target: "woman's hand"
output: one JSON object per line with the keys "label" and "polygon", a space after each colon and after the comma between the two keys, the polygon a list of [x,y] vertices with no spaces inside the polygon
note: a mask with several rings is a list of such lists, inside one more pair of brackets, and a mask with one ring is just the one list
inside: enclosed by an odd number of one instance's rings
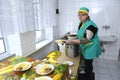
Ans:
{"label": "woman's hand", "polygon": [[73,40],[66,40],[66,44],[73,44]]}
{"label": "woman's hand", "polygon": [[81,44],[81,40],[77,39],[69,39],[71,40],[66,40],[66,44]]}

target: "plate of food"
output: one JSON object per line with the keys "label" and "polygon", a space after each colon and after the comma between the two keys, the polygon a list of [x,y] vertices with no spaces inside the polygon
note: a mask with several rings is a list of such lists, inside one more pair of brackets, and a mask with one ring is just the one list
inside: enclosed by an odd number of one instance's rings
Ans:
{"label": "plate of food", "polygon": [[73,66],[74,63],[71,61],[64,61],[63,64],[68,64],[69,66]]}
{"label": "plate of food", "polygon": [[35,80],[53,80],[51,77],[47,76],[43,76],[39,77],[36,77]]}
{"label": "plate of food", "polygon": [[54,70],[54,66],[51,64],[43,64],[38,67],[36,67],[36,73],[42,75],[46,75],[50,73]]}
{"label": "plate of food", "polygon": [[24,71],[30,69],[32,65],[30,62],[21,62],[19,63],[14,66],[14,70],[17,71]]}

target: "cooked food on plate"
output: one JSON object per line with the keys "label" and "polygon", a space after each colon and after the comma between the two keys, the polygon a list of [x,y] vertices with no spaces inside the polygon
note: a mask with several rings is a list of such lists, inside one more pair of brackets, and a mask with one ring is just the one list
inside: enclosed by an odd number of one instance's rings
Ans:
{"label": "cooked food on plate", "polygon": [[40,66],[41,67],[36,68],[36,72],[39,74],[43,75],[48,74],[53,71],[54,67],[53,65],[49,64],[44,64]]}
{"label": "cooked food on plate", "polygon": [[35,80],[53,80],[51,77],[47,76],[43,76],[39,77],[36,77]]}
{"label": "cooked food on plate", "polygon": [[31,67],[31,63],[29,62],[21,62],[19,63],[14,66],[14,70],[17,71],[24,71],[30,68]]}

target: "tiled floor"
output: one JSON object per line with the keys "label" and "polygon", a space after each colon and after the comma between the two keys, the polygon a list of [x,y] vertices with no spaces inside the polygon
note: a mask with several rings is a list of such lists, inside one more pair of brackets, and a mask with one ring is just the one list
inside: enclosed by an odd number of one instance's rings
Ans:
{"label": "tiled floor", "polygon": [[94,60],[93,64],[95,75],[95,80],[120,80],[120,61],[109,60],[101,59],[97,59],[95,60]]}

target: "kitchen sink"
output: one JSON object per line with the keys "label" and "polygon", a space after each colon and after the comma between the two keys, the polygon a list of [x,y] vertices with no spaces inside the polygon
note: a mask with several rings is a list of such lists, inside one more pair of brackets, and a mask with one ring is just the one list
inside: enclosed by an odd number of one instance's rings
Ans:
{"label": "kitchen sink", "polygon": [[99,38],[102,43],[112,43],[117,41],[117,37],[114,35],[99,35]]}

